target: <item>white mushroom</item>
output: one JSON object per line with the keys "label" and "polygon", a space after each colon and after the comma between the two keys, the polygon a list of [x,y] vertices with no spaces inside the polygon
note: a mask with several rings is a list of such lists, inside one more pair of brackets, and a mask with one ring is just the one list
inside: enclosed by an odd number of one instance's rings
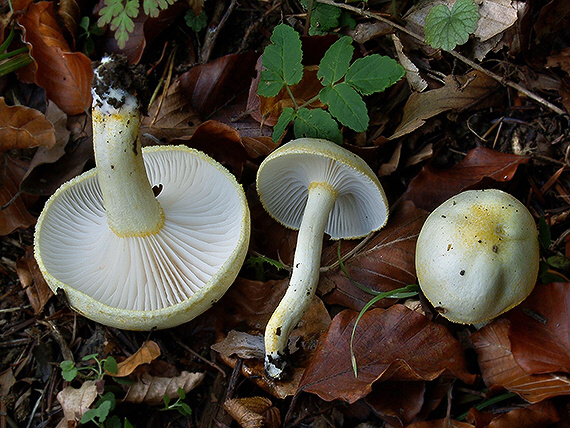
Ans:
{"label": "white mushroom", "polygon": [[499,190],[474,190],[461,193],[451,198],[434,210],[426,220],[418,237],[416,251],[416,271],[420,287],[427,298],[444,317],[456,323],[475,324],[490,320],[517,305],[529,295],[536,283],[539,266],[539,249],[538,234],[534,220],[527,208],[511,195]]}
{"label": "white mushroom", "polygon": [[215,161],[201,152],[182,146],[164,146],[141,149],[138,135],[140,114],[137,99],[113,83],[112,64],[106,60],[96,73],[92,116],[95,154],[97,167],[62,185],[47,202],[38,220],[35,236],[35,255],[42,273],[53,291],[63,290],[72,308],[89,318],[113,327],[136,330],[171,327],[186,322],[202,313],[221,297],[236,278],[247,252],[250,230],[249,211],[243,190],[233,175]]}
{"label": "white mushroom", "polygon": [[259,167],[257,178],[257,188],[262,204],[271,216],[286,227],[299,229],[291,279],[286,293],[268,323],[265,334],[265,371],[271,378],[281,378],[286,364],[285,351],[290,333],[309,307],[318,283],[323,236],[325,232],[333,239],[353,239],[362,237],[384,226],[388,216],[387,201],[382,187],[376,175],[360,157],[329,141],[317,139],[302,138],[287,143],[270,154]]}

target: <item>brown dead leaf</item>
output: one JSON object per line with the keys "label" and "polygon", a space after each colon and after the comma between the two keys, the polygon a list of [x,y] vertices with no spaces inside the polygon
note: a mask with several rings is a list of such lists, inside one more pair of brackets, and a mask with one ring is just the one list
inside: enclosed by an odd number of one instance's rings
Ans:
{"label": "brown dead leaf", "polygon": [[[339,267],[322,274],[319,289],[325,294],[324,298],[328,304],[336,303],[352,309],[359,310],[370,300],[371,296],[354,285],[350,279],[377,291],[387,291],[402,287],[416,282],[415,273],[415,247],[418,234],[427,216],[426,212],[417,208],[411,202],[404,202],[397,207],[395,211],[391,213],[386,226],[378,232],[374,236],[365,246],[343,262],[350,280]],[[334,243],[324,251],[322,266],[331,265],[338,261],[337,251],[339,243]],[[355,247],[356,243],[344,241],[341,246],[343,257]],[[392,304],[390,300],[384,300],[380,305]]]}
{"label": "brown dead leaf", "polygon": [[395,139],[412,132],[424,124],[428,119],[448,110],[464,108],[484,98],[494,92],[499,85],[497,82],[484,74],[476,71],[473,71],[463,76],[447,76],[445,79],[445,86],[437,89],[430,90],[420,93],[413,93],[408,99],[404,108],[403,117],[398,127],[394,132],[390,139]]}
{"label": "brown dead leaf", "polygon": [[198,386],[205,377],[205,373],[194,373],[183,371],[179,376],[173,377],[154,377],[146,373],[144,373],[139,381],[129,386],[124,401],[137,404],[144,403],[150,405],[156,405],[162,403],[164,394],[168,395],[172,399],[179,398],[178,389],[181,388],[187,393]]}
{"label": "brown dead leaf", "polygon": [[508,337],[509,331],[509,322],[506,318],[500,317],[476,332],[471,337],[475,349],[478,355],[479,364],[485,384],[489,387],[502,387],[519,395],[530,403],[536,403],[552,397],[570,394],[570,378],[562,374],[539,374],[535,375],[527,374],[516,361],[511,351],[511,345]]}
{"label": "brown dead leaf", "polygon": [[35,80],[38,85],[44,88],[49,99],[53,100],[63,111],[70,115],[79,114],[88,110],[91,104],[91,82],[93,73],[90,59],[82,53],[70,51],[69,45],[63,36],[54,12],[52,2],[31,3],[26,13],[19,18],[18,22],[24,31],[24,41],[30,45],[30,53],[35,62],[30,66],[35,67]]}
{"label": "brown dead leaf", "polygon": [[7,106],[4,100],[4,98],[0,97],[0,151],[29,148],[40,146],[49,147],[53,146],[55,142],[55,132],[52,125],[41,112],[34,109],[23,106]]}
{"label": "brown dead leaf", "polygon": [[27,207],[30,206],[33,200],[26,200],[21,196],[19,196],[19,185],[27,170],[28,166],[26,162],[20,161],[8,156],[3,156],[0,152],[0,207],[4,207],[0,212],[0,235],[6,235],[19,228],[26,228],[34,224],[36,219],[28,211]]}
{"label": "brown dead leaf", "polygon": [[389,380],[409,381],[432,380],[440,376],[449,377],[458,377],[468,383],[473,383],[475,376],[468,373],[461,346],[445,327],[431,322],[428,318],[401,305],[397,304],[387,309],[373,309],[366,312],[360,320],[355,332],[353,344],[354,355],[358,369],[358,378],[354,375],[350,353],[350,339],[358,312],[347,310],[343,311],[334,318],[327,333],[320,339],[318,347],[301,381],[299,388],[304,391],[314,393],[326,401],[338,399],[353,403],[370,393],[374,382]]}
{"label": "brown dead leaf", "polygon": [[8,368],[0,374],[0,397],[5,398],[9,393],[13,385],[15,384],[16,380],[14,376],[12,368]]}
{"label": "brown dead leaf", "polygon": [[62,407],[64,418],[58,426],[68,427],[67,422],[79,422],[84,413],[89,409],[96,399],[98,395],[96,381],[85,381],[78,390],[70,386],[65,387],[62,391],[57,394],[57,398]]}
{"label": "brown dead leaf", "polygon": [[264,338],[262,334],[254,335],[244,332],[234,330],[230,330],[225,339],[220,342],[211,345],[211,349],[217,352],[224,358],[229,358],[235,355],[243,359],[256,359],[263,360],[265,355],[264,342]]}
{"label": "brown dead leaf", "polygon": [[16,267],[19,279],[22,287],[25,291],[34,311],[35,316],[36,315],[40,314],[48,300],[53,296],[53,293],[49,287],[40,271],[36,260],[34,256],[34,249],[32,245],[26,249],[25,255],[22,258],[18,259]]}
{"label": "brown dead leaf", "polygon": [[209,115],[235,98],[239,93],[247,90],[250,81],[254,74],[254,69],[258,54],[253,52],[246,52],[239,54],[230,54],[202,65],[196,66],[179,77],[183,91],[192,102],[193,107],[204,116]]}
{"label": "brown dead leaf", "polygon": [[141,125],[140,133],[143,145],[152,145],[156,144],[153,140],[149,141],[147,134],[151,135],[165,144],[170,144],[174,138],[189,137],[196,129],[200,125],[201,121],[196,112],[192,107],[190,99],[180,90],[180,81],[175,81],[169,88],[164,97],[158,97],[153,103],[150,108],[147,116],[143,117]]}
{"label": "brown dead leaf", "polygon": [[366,403],[371,406],[380,417],[391,426],[405,426],[411,422],[419,413],[422,409],[426,392],[426,381],[410,381],[406,382],[390,381],[386,381],[375,385],[372,392],[365,399]]}
{"label": "brown dead leaf", "polygon": [[473,408],[469,411],[468,420],[473,421],[477,427],[500,428],[508,428],[512,427],[523,428],[542,428],[555,423],[560,419],[555,407],[550,401],[546,400],[539,403],[533,404],[523,408],[516,408],[504,414],[492,414],[483,412]]}
{"label": "brown dead leaf", "polygon": [[437,169],[429,164],[425,166],[422,170],[411,182],[402,198],[413,201],[417,207],[431,211],[452,196],[465,190],[478,188],[484,184],[484,180],[491,180],[497,182],[507,182],[511,180],[516,172],[519,165],[527,163],[531,158],[499,152],[492,149],[479,147],[471,150],[463,160],[449,169]]}
{"label": "brown dead leaf", "polygon": [[269,398],[257,396],[255,397],[249,397],[226,400],[224,403],[224,408],[241,427],[246,428],[258,428],[264,426],[273,427],[277,428],[281,426],[281,419],[279,410],[274,406]]}
{"label": "brown dead leaf", "polygon": [[160,348],[156,342],[152,341],[145,341],[142,345],[136,352],[126,359],[118,363],[118,368],[117,373],[106,373],[115,377],[124,377],[128,376],[136,370],[140,366],[144,364],[148,364],[160,356],[161,352]]}
{"label": "brown dead leaf", "polygon": [[510,322],[509,338],[513,355],[519,365],[529,374],[535,374],[559,372],[570,372],[570,283],[554,283],[546,285],[539,285],[525,301],[505,315]]}

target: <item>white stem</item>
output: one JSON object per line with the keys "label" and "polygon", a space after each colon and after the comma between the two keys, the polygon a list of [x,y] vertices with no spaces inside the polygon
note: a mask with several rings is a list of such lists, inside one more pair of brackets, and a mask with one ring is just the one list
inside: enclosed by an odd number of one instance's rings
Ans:
{"label": "white stem", "polygon": [[299,231],[293,265],[293,270],[288,289],[268,323],[265,332],[265,371],[272,378],[281,378],[285,364],[284,360],[288,339],[292,330],[305,313],[310,305],[318,285],[323,236],[329,216],[337,196],[336,191],[326,183],[312,183],[309,188],[307,201]]}
{"label": "white stem", "polygon": [[[161,229],[164,223],[164,215],[162,209],[155,196],[147,176],[138,135],[140,122],[140,114],[136,97],[120,89],[111,89],[108,97],[94,94],[94,99],[92,113],[94,149],[99,181],[103,197],[108,223],[111,229],[120,237],[135,236],[144,236],[156,233]],[[121,103],[117,104],[118,99]]]}

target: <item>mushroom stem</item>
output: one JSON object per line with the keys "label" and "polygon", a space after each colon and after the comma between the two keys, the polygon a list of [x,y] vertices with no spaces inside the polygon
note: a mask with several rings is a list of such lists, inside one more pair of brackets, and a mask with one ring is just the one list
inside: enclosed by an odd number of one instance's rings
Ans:
{"label": "mushroom stem", "polygon": [[313,182],[309,187],[308,196],[299,231],[293,265],[293,271],[287,291],[269,320],[265,333],[265,370],[268,376],[277,379],[281,378],[286,364],[284,357],[289,335],[297,323],[303,316],[310,305],[318,284],[323,237],[330,213],[337,197],[337,193],[329,184]]}
{"label": "mushroom stem", "polygon": [[[99,181],[109,226],[118,237],[147,236],[158,232],[164,224],[164,213],[154,194],[152,187],[148,179],[142,155],[141,145],[138,136],[140,121],[140,114],[138,102],[135,96],[119,88],[110,88],[104,93],[93,91],[93,107],[92,111],[93,133],[93,142]],[[95,78],[101,78],[97,72]]]}

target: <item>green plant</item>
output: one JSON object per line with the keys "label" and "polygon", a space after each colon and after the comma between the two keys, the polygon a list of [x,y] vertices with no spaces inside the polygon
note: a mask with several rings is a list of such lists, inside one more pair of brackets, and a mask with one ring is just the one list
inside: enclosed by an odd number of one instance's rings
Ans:
{"label": "green plant", "polygon": [[171,398],[165,394],[163,397],[164,407],[160,410],[164,411],[171,410],[177,410],[181,415],[186,416],[191,416],[192,412],[191,408],[185,403],[182,401],[185,399],[186,395],[182,388],[178,388],[177,392],[179,396],[175,402],[171,402]]}
{"label": "green plant", "polygon": [[60,363],[60,367],[62,371],[62,376],[65,380],[70,382],[76,378],[80,372],[89,372],[85,377],[89,379],[99,380],[102,379],[106,372],[113,374],[116,374],[118,370],[117,363],[114,357],[110,356],[102,359],[98,358],[98,354],[91,354],[82,358],[82,361],[86,362],[91,360],[95,360],[95,365],[91,365],[82,367],[77,367],[73,361],[67,360]]}
{"label": "green plant", "polygon": [[[97,23],[100,27],[110,24],[110,29],[115,32],[115,38],[120,48],[124,48],[131,32],[134,30],[134,23],[133,19],[139,15],[140,5],[139,0],[104,0],[104,7],[99,11],[100,17]],[[144,13],[152,17],[158,16],[159,12],[164,9],[173,4],[175,0],[142,0]]]}
{"label": "green plant", "polygon": [[96,24],[98,23],[91,22],[90,17],[84,16],[80,21],[79,25],[82,30],[81,34],[79,35],[79,39],[83,39],[83,52],[88,56],[94,53],[95,46],[93,36],[101,36],[103,33],[103,29]]}
{"label": "green plant", "polygon": [[[284,86],[294,105],[284,108],[273,130],[273,141],[279,141],[289,124],[293,121],[295,137],[325,138],[340,144],[343,138],[337,122],[358,132],[363,132],[368,128],[369,119],[366,105],[362,96],[380,92],[392,85],[404,76],[405,72],[404,68],[391,58],[375,54],[364,57],[351,62],[354,50],[351,37],[342,37],[329,48],[321,60],[317,75],[323,87],[316,96],[298,106],[291,88],[303,79],[302,50],[300,38],[297,32],[287,25],[281,24],[275,27],[271,39],[271,44],[266,47],[262,59],[263,68],[258,89],[259,95],[266,97],[276,97]],[[318,99],[329,109],[311,109],[307,107]]]}
{"label": "green plant", "polygon": [[13,25],[8,35],[4,41],[0,46],[0,76],[6,75],[32,62],[32,58],[30,57],[28,47],[26,46],[9,52],[7,51],[15,37],[15,26]]}
{"label": "green plant", "polygon": [[480,17],[477,6],[473,0],[457,0],[451,10],[444,4],[439,4],[431,8],[425,20],[425,39],[428,44],[435,48],[441,48],[445,50],[453,50],[457,45],[461,45],[467,42],[469,35],[477,29],[477,24]]}
{"label": "green plant", "polygon": [[350,13],[335,6],[316,2],[312,0],[301,0],[300,2],[304,8],[308,11],[308,16],[310,15],[309,35],[321,35],[326,34],[337,28],[347,27],[354,28],[357,22],[351,17]]}
{"label": "green plant", "polygon": [[184,19],[186,23],[194,32],[198,32],[202,30],[207,24],[207,18],[206,14],[203,9],[200,14],[196,15],[192,9],[191,9],[186,12]]}
{"label": "green plant", "polygon": [[284,264],[279,261],[270,258],[265,256],[260,255],[250,257],[246,260],[243,267],[252,269],[255,273],[256,279],[260,281],[265,281],[265,272],[264,265],[268,264],[274,267],[278,270],[285,270],[288,268]]}

